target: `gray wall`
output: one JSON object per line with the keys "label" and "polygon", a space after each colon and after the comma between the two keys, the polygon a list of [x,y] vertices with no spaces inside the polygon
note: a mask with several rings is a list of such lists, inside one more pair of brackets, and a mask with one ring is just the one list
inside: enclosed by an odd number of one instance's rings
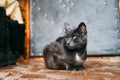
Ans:
{"label": "gray wall", "polygon": [[64,35],[65,30],[64,29],[65,27],[72,28],[76,28],[79,24],[81,22],[85,22],[87,26],[88,34],[88,44],[87,49],[88,55],[120,55],[120,28],[119,17],[118,0],[31,0],[30,8],[31,12],[31,56],[38,56],[42,55],[42,51],[45,45],[48,44],[53,41],[58,37]]}

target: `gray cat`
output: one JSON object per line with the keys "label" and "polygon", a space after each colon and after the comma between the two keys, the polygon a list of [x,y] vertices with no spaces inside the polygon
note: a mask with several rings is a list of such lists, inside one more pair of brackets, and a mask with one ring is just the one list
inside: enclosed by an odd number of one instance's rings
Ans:
{"label": "gray cat", "polygon": [[56,41],[53,42],[48,45],[46,45],[43,51],[44,58],[46,67],[50,69],[59,70],[69,70],[73,71],[74,70],[78,71],[79,70],[83,70],[84,68],[83,69],[83,64],[86,59],[87,55],[86,47],[87,45],[87,33],[86,26],[84,22],[81,22],[77,28],[73,30],[67,31],[66,33],[63,37],[59,37]]}

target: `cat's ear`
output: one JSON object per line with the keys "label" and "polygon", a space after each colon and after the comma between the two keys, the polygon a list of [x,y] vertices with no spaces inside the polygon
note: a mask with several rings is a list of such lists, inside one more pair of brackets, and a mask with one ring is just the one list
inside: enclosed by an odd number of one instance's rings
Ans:
{"label": "cat's ear", "polygon": [[86,26],[84,22],[81,22],[78,27],[77,30],[77,31],[83,35],[85,35],[87,33]]}
{"label": "cat's ear", "polygon": [[69,32],[71,29],[69,24],[68,23],[64,23],[64,25],[65,33]]}
{"label": "cat's ear", "polygon": [[65,28],[65,33],[67,33],[72,29],[69,28]]}

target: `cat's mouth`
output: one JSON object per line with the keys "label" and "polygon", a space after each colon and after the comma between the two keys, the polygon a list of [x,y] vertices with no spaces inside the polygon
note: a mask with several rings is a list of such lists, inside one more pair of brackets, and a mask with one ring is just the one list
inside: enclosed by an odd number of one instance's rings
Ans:
{"label": "cat's mouth", "polygon": [[82,45],[77,44],[76,46],[71,46],[67,45],[65,46],[69,49],[78,49],[84,46]]}
{"label": "cat's mouth", "polygon": [[68,49],[75,49],[75,46],[67,46]]}

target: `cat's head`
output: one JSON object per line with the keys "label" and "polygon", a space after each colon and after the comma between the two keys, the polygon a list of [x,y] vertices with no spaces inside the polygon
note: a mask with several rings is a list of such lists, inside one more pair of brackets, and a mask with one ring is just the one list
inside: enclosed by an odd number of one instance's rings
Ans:
{"label": "cat's head", "polygon": [[86,26],[84,22],[81,22],[76,29],[72,30],[66,32],[65,39],[65,46],[69,49],[77,49],[82,48],[82,47],[87,45],[87,31]]}

